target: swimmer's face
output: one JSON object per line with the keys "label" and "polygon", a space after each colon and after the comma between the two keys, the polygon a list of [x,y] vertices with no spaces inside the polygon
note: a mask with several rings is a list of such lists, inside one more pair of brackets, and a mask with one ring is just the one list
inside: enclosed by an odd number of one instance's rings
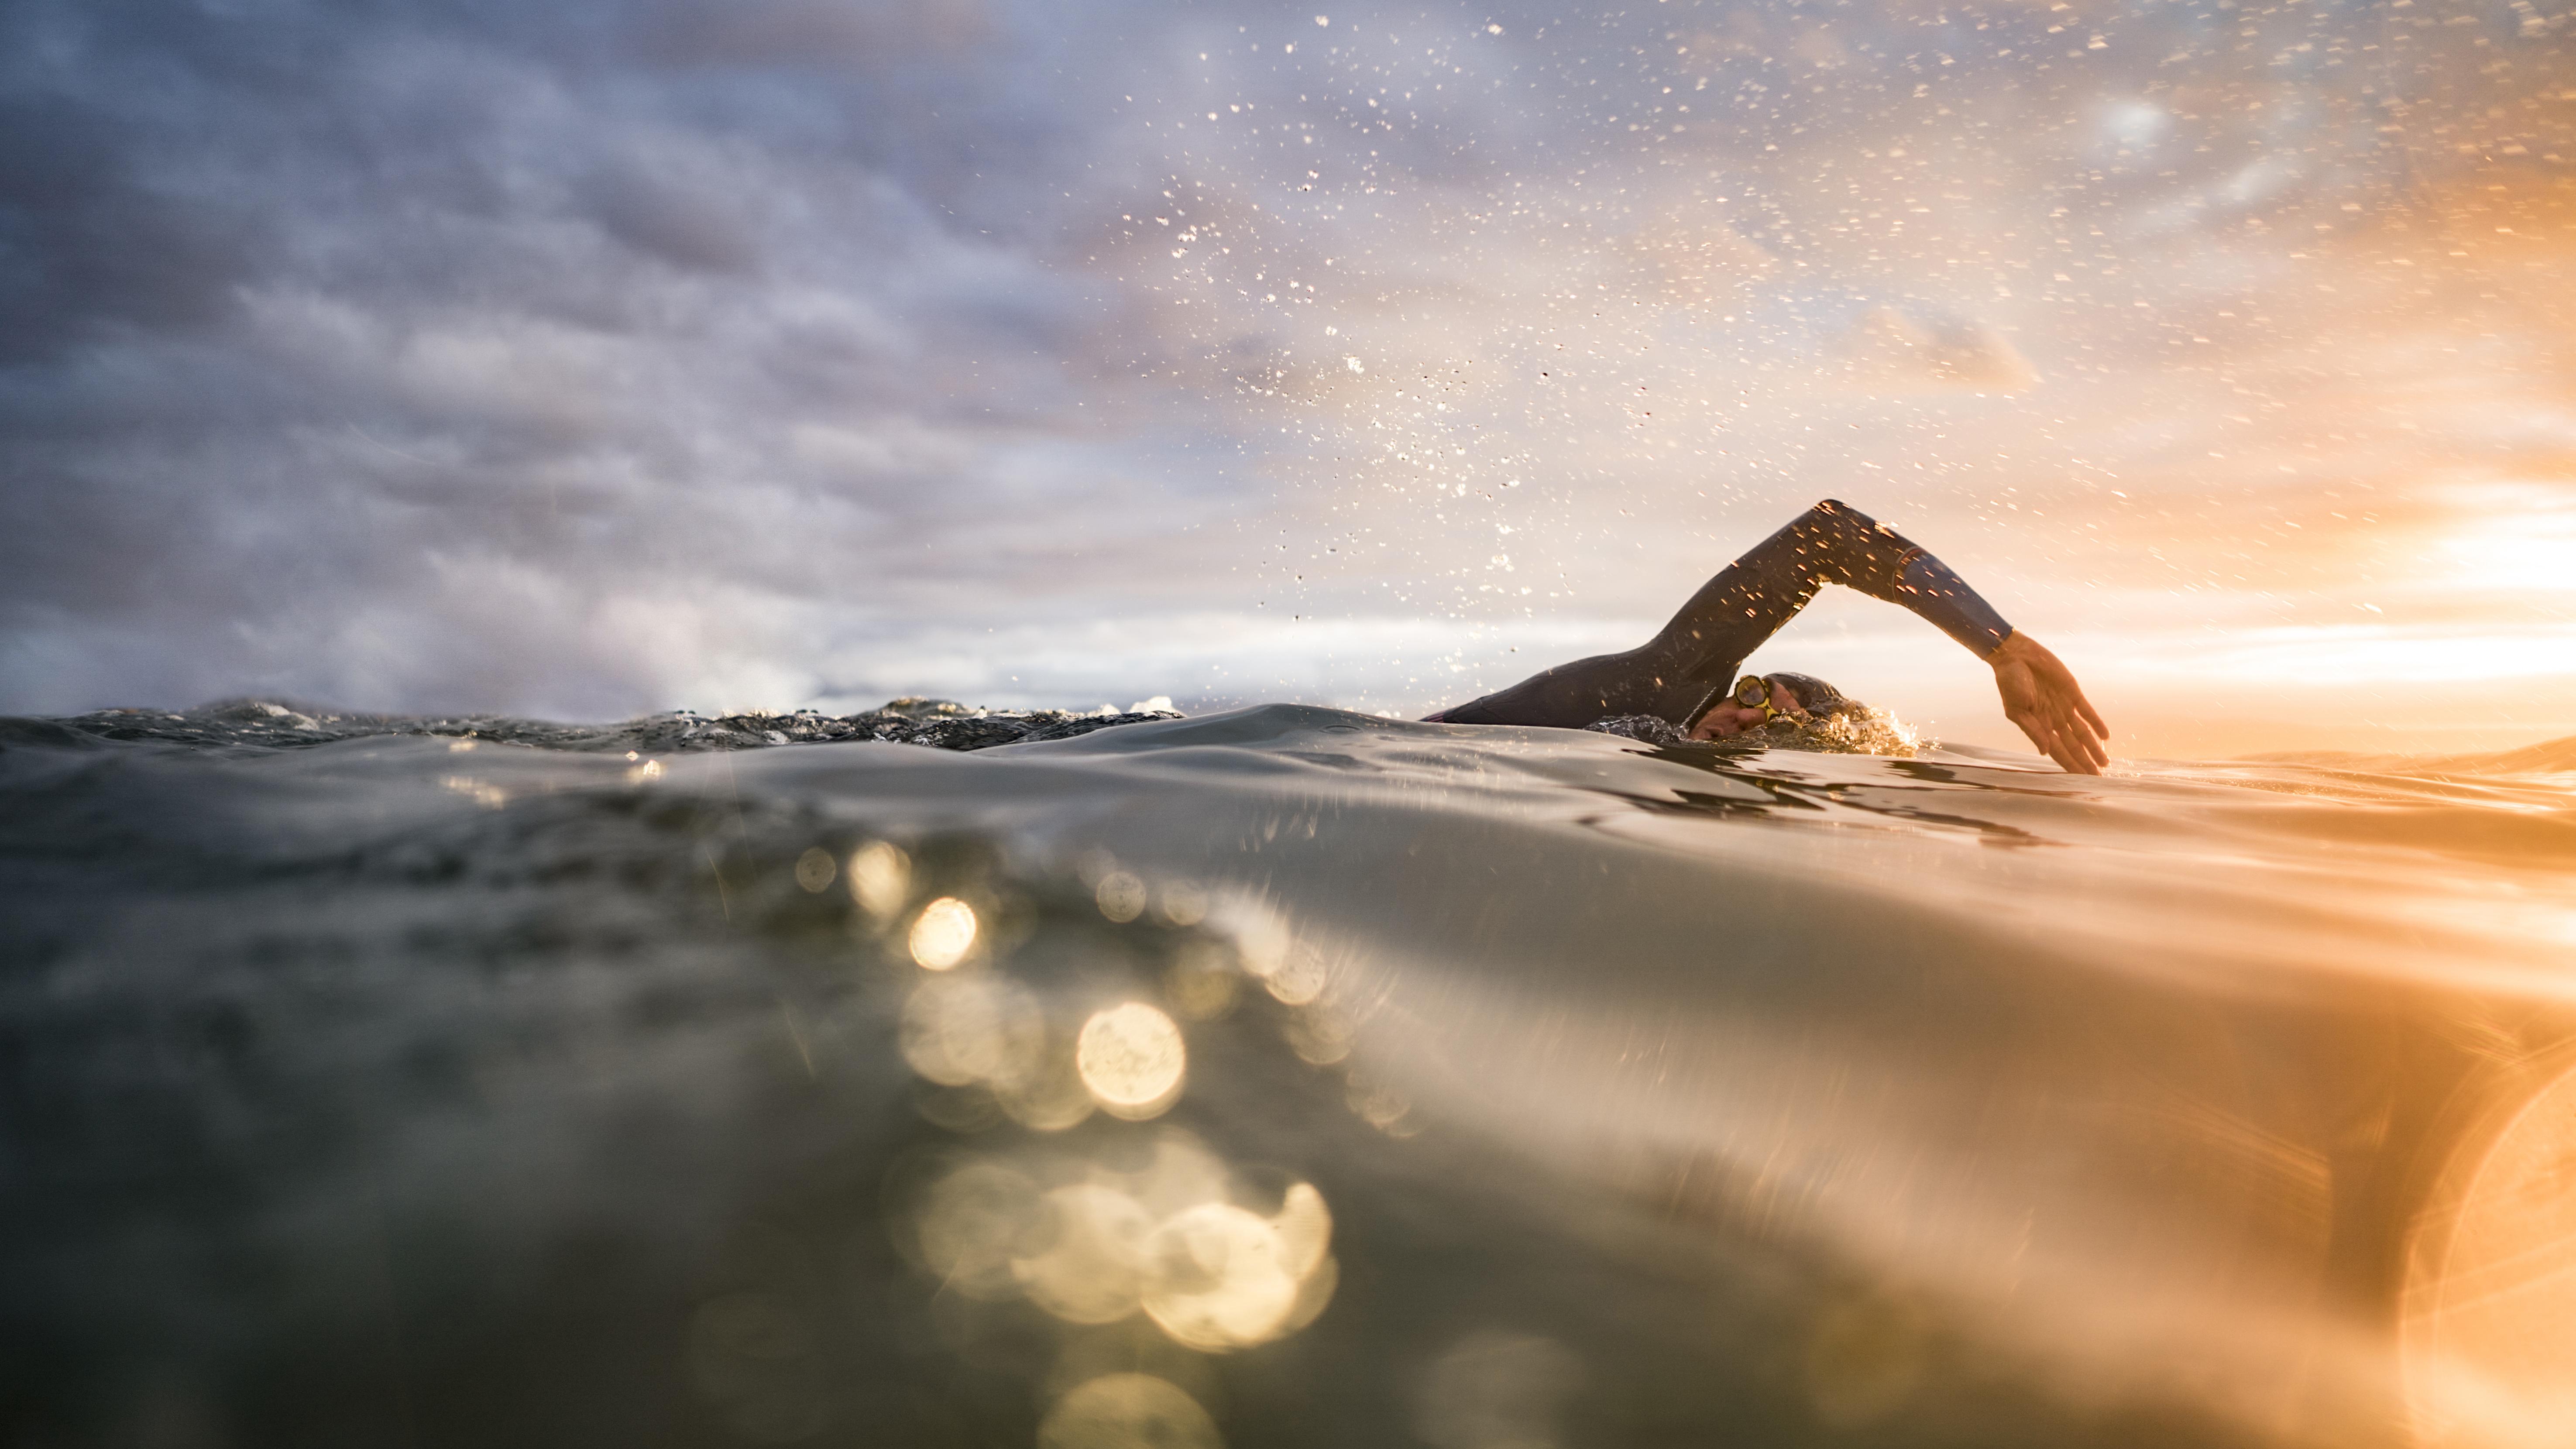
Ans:
{"label": "swimmer's face", "polygon": [[[1766,721],[1762,709],[1738,706],[1730,696],[1709,710],[1691,731],[1691,738],[1701,740],[1727,738],[1761,726]],[[1785,685],[1773,683],[1770,703],[1775,711],[1801,721],[1809,718]]]}

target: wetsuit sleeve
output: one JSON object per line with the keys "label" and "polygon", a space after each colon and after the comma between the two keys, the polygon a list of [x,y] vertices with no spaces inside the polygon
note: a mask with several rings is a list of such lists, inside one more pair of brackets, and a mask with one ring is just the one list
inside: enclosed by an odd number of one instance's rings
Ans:
{"label": "wetsuit sleeve", "polygon": [[1892,591],[1873,595],[1902,604],[1983,659],[1989,658],[2011,633],[2011,627],[1980,595],[1944,563],[1918,546],[1907,543],[1882,524],[1874,526],[1902,544],[1902,561]]}
{"label": "wetsuit sleeve", "polygon": [[1806,511],[1709,579],[1651,641],[1636,649],[1562,664],[1504,690],[1443,712],[1448,722],[1543,725],[1578,729],[1598,719],[1653,714],[1687,730],[1726,687],[1740,663],[1803,608],[1823,585],[1834,582],[1909,608],[1980,656],[1988,658],[2010,632],[2010,626],[1955,573],[1901,534],[1830,498]]}
{"label": "wetsuit sleeve", "polygon": [[1666,626],[1656,643],[1689,639],[1699,645],[1685,673],[1698,680],[1727,674],[1807,603],[1822,583],[1838,583],[1909,609],[1984,659],[2011,633],[2011,626],[1948,566],[1892,528],[1836,499],[1825,499],[1799,516],[1710,581]]}

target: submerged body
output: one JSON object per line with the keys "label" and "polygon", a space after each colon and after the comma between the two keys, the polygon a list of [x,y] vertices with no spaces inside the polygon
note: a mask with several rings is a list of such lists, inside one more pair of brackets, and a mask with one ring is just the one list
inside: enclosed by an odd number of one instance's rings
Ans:
{"label": "submerged body", "polygon": [[1729,698],[1729,685],[1744,659],[1798,614],[1826,583],[1838,583],[1910,609],[1994,668],[2007,713],[2041,750],[2071,772],[2099,773],[2108,732],[2072,675],[2054,655],[2013,628],[1962,578],[1917,544],[1838,500],[1826,498],[1728,565],[1692,596],[1655,637],[1636,649],[1572,661],[1431,717],[1434,722],[1580,728],[1605,720],[1648,715],[1700,739],[1729,737],[1781,714],[1826,713],[1849,704],[1832,687],[1802,675],[1774,675],[1746,699]]}

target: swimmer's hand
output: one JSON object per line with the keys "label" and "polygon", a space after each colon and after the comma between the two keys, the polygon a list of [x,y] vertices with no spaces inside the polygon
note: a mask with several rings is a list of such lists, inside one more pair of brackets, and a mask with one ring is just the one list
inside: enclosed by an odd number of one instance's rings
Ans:
{"label": "swimmer's hand", "polygon": [[2068,772],[2097,775],[2110,759],[2104,746],[2109,736],[2107,726],[2086,697],[2071,671],[2048,649],[2016,630],[1988,657],[2006,715],[2041,750]]}

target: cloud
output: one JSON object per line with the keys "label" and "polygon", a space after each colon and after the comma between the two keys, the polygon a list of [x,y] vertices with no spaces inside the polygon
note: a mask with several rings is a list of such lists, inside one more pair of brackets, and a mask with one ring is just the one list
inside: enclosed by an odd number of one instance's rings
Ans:
{"label": "cloud", "polygon": [[2373,577],[2515,498],[2566,479],[2571,135],[2565,28],[2322,13],[2208,20],[2164,6],[1959,12],[1888,0],[1816,25],[1789,6],[1336,10],[1330,28],[1252,4],[700,3],[347,7],[276,2],[219,6],[18,4],[0,22],[0,708],[53,710],[275,690],[360,706],[611,714],[675,704],[852,702],[864,690],[984,689],[999,703],[1322,696],[1417,711],[1507,680],[1549,649],[1617,646],[1787,510],[1834,492],[1896,519],[2017,606],[2072,631],[2107,625],[2099,584],[2165,591],[2161,628],[2405,598]]}
{"label": "cloud", "polygon": [[212,221],[140,179],[116,120],[71,97],[24,97],[0,103],[0,366],[44,364],[120,328],[179,333],[206,328],[225,316],[233,283],[248,269],[253,229],[242,221]]}
{"label": "cloud", "polygon": [[1969,319],[1947,316],[1919,318],[1897,308],[1883,305],[1870,310],[1841,342],[1858,380],[1871,387],[1900,388],[1917,385],[1970,387],[2004,393],[2025,391],[2037,378],[2027,360],[2000,334]]}

